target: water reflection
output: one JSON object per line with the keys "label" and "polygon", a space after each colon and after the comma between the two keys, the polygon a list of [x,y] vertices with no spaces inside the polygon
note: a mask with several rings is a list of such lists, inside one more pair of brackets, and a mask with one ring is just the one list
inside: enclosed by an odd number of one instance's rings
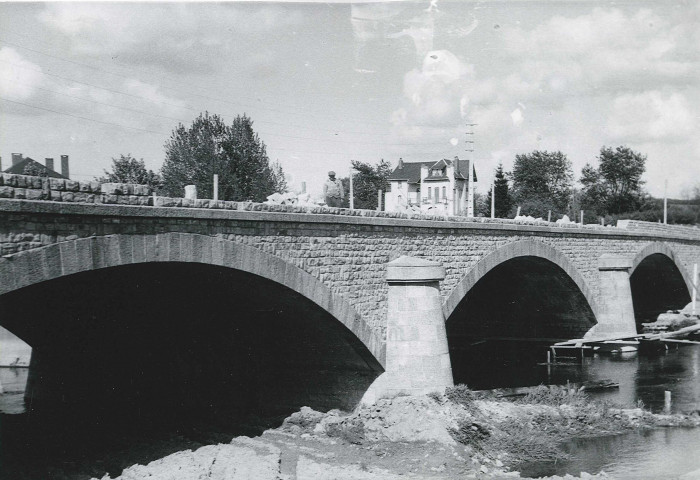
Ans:
{"label": "water reflection", "polygon": [[518,470],[526,477],[569,474],[578,475],[582,472],[597,473],[602,470],[615,479],[677,479],[680,475],[700,469],[700,457],[696,454],[700,448],[700,432],[696,429],[662,429],[664,430],[643,431],[608,437],[572,440],[565,445],[565,450],[571,454],[571,459],[555,462],[535,462],[519,465]]}
{"label": "water reflection", "polygon": [[582,363],[562,363],[550,366],[538,364],[546,361],[546,349],[541,346],[525,345],[521,344],[490,344],[487,351],[474,355],[471,372],[460,381],[475,389],[536,385],[541,384],[564,384],[568,382],[596,381],[609,379],[620,384],[619,389],[591,393],[596,398],[611,401],[624,406],[636,406],[639,399],[646,406],[656,412],[664,409],[664,390],[672,391],[672,411],[677,412],[689,412],[700,408],[700,385],[697,380],[700,369],[700,345],[686,346],[656,355],[643,355],[635,352],[623,354],[607,354],[584,358]]}

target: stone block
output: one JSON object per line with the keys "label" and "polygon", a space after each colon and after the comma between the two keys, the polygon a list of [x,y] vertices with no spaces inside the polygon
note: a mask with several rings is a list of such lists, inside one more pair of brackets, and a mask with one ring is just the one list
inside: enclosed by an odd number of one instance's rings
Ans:
{"label": "stone block", "polygon": [[14,188],[9,186],[1,186],[0,189],[0,198],[13,198],[14,196]]}
{"label": "stone block", "polygon": [[66,191],[75,192],[81,191],[80,190],[80,182],[73,180],[65,180],[65,187]]}
{"label": "stone block", "polygon": [[62,195],[62,201],[67,202],[74,202],[75,200],[75,193],[72,191],[64,191],[66,192],[62,192],[61,197]]}
{"label": "stone block", "polygon": [[159,207],[172,207],[176,206],[176,199],[169,197],[156,196],[155,198],[155,202],[154,206]]}
{"label": "stone block", "polygon": [[631,269],[632,265],[632,259],[628,257],[618,256],[619,255],[604,254],[599,258],[598,263],[598,269],[602,271],[605,270],[627,270]]}
{"label": "stone block", "polygon": [[93,182],[89,182],[89,187],[91,192],[94,193],[101,193],[101,183],[96,181],[91,181]]}
{"label": "stone block", "polygon": [[195,205],[195,201],[194,199],[186,198],[182,198],[181,201],[182,202],[181,205],[183,208],[193,208]]}
{"label": "stone block", "polygon": [[42,177],[34,176],[28,178],[27,184],[27,188],[38,189],[42,189],[43,185],[43,181]]}
{"label": "stone block", "polygon": [[26,189],[25,192],[25,198],[28,200],[47,200],[48,196],[43,190],[39,189]]}
{"label": "stone block", "polygon": [[104,204],[117,204],[119,201],[119,195],[110,194],[106,194],[102,193],[100,197],[100,202]]}
{"label": "stone block", "polygon": [[122,195],[126,194],[125,184],[119,183],[102,183],[101,186],[101,193],[104,195]]}
{"label": "stone block", "polygon": [[50,178],[49,181],[50,186],[51,190],[62,191],[66,190],[65,189],[65,181],[64,179],[54,178]]}
{"label": "stone block", "polygon": [[150,187],[147,185],[140,185],[136,184],[134,185],[133,186],[133,194],[135,195],[142,196],[146,196],[150,195],[152,191]]}
{"label": "stone block", "polygon": [[26,199],[26,189],[24,188],[18,187],[14,189],[14,198],[19,199]]}

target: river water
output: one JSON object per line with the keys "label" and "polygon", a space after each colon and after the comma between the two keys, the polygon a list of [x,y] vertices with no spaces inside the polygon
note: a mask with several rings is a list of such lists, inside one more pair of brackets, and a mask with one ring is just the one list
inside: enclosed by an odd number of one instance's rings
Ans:
{"label": "river water", "polygon": [[[636,354],[608,354],[585,358],[582,363],[560,363],[556,365],[541,365],[543,349],[523,349],[521,345],[517,355],[511,349],[501,345],[488,351],[507,352],[499,358],[483,356],[483,361],[488,362],[488,368],[473,368],[474,375],[466,381],[474,389],[590,381],[609,379],[619,383],[620,388],[590,394],[595,398],[612,402],[627,407],[635,407],[640,402],[655,412],[661,412],[664,406],[664,391],[672,392],[672,411],[686,413],[700,408],[700,345],[688,346],[651,356]],[[571,456],[565,461],[530,463],[518,467],[524,476],[562,475],[566,473],[578,474],[582,472],[595,473],[603,470],[614,478],[629,479],[672,479],[686,473],[700,469],[700,429],[684,429],[674,428],[589,439],[575,439],[564,446]],[[0,395],[0,414],[22,414],[24,407],[21,392],[26,382],[27,368],[9,369],[0,368],[0,381],[7,393]]]}
{"label": "river water", "polygon": [[[700,345],[682,347],[661,354],[643,355],[636,353],[597,355],[583,359],[583,363],[562,363],[555,365],[537,365],[536,362],[513,364],[507,359],[490,369],[488,379],[484,376],[480,377],[481,388],[546,384],[559,384],[610,379],[619,384],[619,388],[589,394],[592,398],[609,401],[625,407],[633,407],[641,403],[656,413],[664,409],[664,391],[671,391],[673,412],[688,413],[700,408]],[[617,479],[674,479],[689,472],[700,470],[700,429],[667,428],[605,437],[572,440],[564,446],[570,456],[568,460],[553,462],[539,462],[521,465],[519,469],[524,476],[539,476],[605,472]]]}

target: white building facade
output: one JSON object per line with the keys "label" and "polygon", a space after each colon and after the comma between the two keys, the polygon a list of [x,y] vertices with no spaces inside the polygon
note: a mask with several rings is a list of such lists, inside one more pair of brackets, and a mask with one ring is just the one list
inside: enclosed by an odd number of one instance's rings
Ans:
{"label": "white building facade", "polygon": [[417,211],[436,214],[449,215],[467,215],[469,200],[469,171],[472,171],[472,188],[476,178],[473,162],[469,160],[460,160],[456,156],[454,160],[442,159],[436,162],[404,162],[400,159],[397,167],[389,177],[390,189],[385,195],[385,211]]}

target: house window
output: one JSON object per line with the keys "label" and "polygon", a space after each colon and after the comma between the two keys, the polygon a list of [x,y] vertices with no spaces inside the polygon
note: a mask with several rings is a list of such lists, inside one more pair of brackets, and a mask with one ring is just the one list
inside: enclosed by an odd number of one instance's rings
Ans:
{"label": "house window", "polygon": [[448,199],[447,198],[446,193],[446,188],[444,185],[442,188],[442,195],[444,200]]}
{"label": "house window", "polygon": [[435,187],[434,194],[435,192],[435,203],[439,203],[439,197],[440,199],[439,191],[439,187]]}
{"label": "house window", "polygon": [[432,196],[432,188],[430,187],[428,187],[428,199],[430,200]]}

